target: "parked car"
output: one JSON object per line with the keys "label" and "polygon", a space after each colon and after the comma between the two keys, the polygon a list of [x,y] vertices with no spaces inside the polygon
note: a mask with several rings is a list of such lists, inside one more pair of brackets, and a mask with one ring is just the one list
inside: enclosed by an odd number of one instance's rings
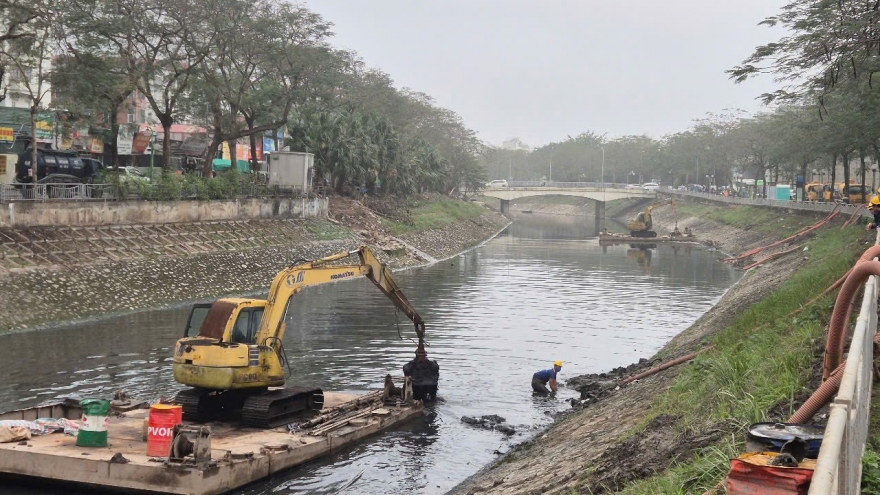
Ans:
{"label": "parked car", "polygon": [[503,188],[507,188],[508,187],[508,183],[505,179],[502,179],[498,180],[493,180],[486,184],[486,188],[493,189]]}
{"label": "parked car", "polygon": [[658,183],[650,182],[642,185],[642,189],[649,191],[654,191],[658,190],[660,186],[659,185]]}
{"label": "parked car", "polygon": [[108,167],[106,171],[108,175],[118,174],[120,182],[142,181],[147,183],[151,182],[150,178],[144,175],[141,171],[134,167],[130,166],[126,166],[115,169]]}

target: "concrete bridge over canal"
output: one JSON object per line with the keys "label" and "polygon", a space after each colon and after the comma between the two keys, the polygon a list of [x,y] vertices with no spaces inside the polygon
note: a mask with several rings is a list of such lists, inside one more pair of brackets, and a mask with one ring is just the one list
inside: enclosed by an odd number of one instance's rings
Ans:
{"label": "concrete bridge over canal", "polygon": [[601,183],[540,182],[510,182],[507,187],[487,188],[481,193],[485,196],[501,199],[501,212],[505,214],[509,212],[511,201],[527,197],[557,195],[563,195],[587,198],[596,202],[595,214],[596,230],[600,231],[604,228],[605,208],[605,203],[609,201],[628,198],[641,199],[655,199],[657,196],[655,191],[650,191],[640,188],[627,187],[625,184]]}

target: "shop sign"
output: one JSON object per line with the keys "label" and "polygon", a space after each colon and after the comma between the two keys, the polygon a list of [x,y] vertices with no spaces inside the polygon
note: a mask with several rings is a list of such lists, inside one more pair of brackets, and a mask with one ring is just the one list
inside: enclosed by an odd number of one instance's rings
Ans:
{"label": "shop sign", "polygon": [[150,132],[140,132],[135,135],[132,146],[132,154],[138,155],[145,153],[146,149],[149,145],[152,136]]}
{"label": "shop sign", "polygon": [[118,130],[117,139],[117,155],[131,155],[133,150],[134,130],[128,126],[121,125]]}
{"label": "shop sign", "polygon": [[39,141],[54,141],[54,115],[51,113],[44,113],[46,112],[37,114],[35,138]]}

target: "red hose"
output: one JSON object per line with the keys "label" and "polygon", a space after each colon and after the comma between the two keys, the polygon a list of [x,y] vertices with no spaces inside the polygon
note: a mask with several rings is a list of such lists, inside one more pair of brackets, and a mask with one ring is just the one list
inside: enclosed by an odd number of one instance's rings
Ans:
{"label": "red hose", "polygon": [[633,381],[652,375],[673,366],[693,359],[700,353],[714,348],[714,344],[695,352],[675,359],[661,364],[651,369],[633,376],[618,381],[618,385],[622,386]]}
{"label": "red hose", "polygon": [[836,299],[829,326],[826,344],[823,368],[823,380],[828,379],[831,371],[837,367],[843,354],[849,319],[852,311],[852,303],[858,291],[870,275],[880,275],[880,262],[872,261],[875,257],[880,256],[880,246],[872,246],[862,255],[845,280]]}
{"label": "red hose", "polygon": [[844,361],[830,374],[829,378],[822,383],[819,388],[815,391],[811,395],[786,422],[791,423],[808,423],[818,411],[833,398],[839,388],[846,362]]}

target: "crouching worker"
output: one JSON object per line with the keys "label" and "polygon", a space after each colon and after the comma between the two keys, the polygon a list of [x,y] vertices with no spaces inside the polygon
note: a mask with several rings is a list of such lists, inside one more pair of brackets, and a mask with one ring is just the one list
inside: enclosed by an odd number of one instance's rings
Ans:
{"label": "crouching worker", "polygon": [[439,375],[439,366],[436,361],[427,359],[427,354],[423,347],[419,347],[416,352],[416,358],[403,366],[403,372],[406,377],[410,377],[412,381],[413,391],[413,398],[417,400],[432,401],[436,398],[436,394],[438,389]]}
{"label": "crouching worker", "polygon": [[532,380],[532,387],[535,392],[542,394],[547,394],[557,391],[557,384],[556,375],[561,371],[562,365],[562,361],[555,361],[554,366],[550,369],[539,371],[534,374]]}

